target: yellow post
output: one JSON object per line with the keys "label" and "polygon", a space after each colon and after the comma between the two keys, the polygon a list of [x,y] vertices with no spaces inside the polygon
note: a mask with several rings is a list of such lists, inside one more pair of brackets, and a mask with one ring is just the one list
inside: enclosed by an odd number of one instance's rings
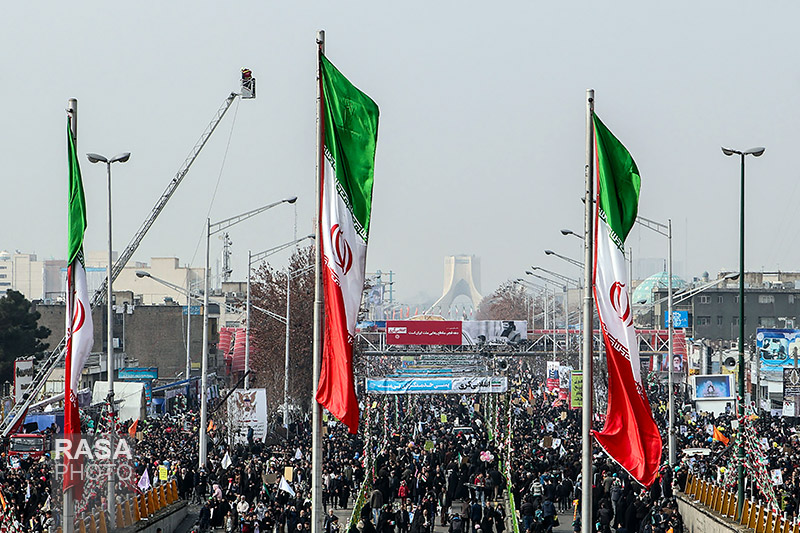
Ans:
{"label": "yellow post", "polygon": [[727,512],[730,496],[728,492],[727,491],[723,491],[722,500],[719,512],[724,516],[728,513]]}
{"label": "yellow post", "polygon": [[96,522],[94,514],[90,514],[89,517],[89,533],[97,533],[97,529]]}
{"label": "yellow post", "polygon": [[755,529],[756,533],[764,533],[764,518],[765,511],[763,506],[759,504],[755,524]]}
{"label": "yellow post", "polygon": [[743,507],[742,515],[740,518],[739,523],[743,525],[748,523],[749,519],[749,516],[751,508],[750,500],[745,499]]}
{"label": "yellow post", "polygon": [[160,484],[157,491],[158,497],[159,509],[163,509],[166,505],[165,488],[165,484]]}
{"label": "yellow post", "polygon": [[115,528],[120,528],[124,527],[124,524],[122,511],[122,507],[121,503],[117,503],[115,513]]}
{"label": "yellow post", "polygon": [[79,531],[79,533],[87,533],[86,528],[85,520],[83,519],[78,519]]}
{"label": "yellow post", "polygon": [[687,494],[692,497],[694,498],[696,495],[697,491],[698,481],[696,478],[692,478],[691,484],[689,484],[687,488],[688,488]]}
{"label": "yellow post", "polygon": [[686,486],[685,484],[686,492],[685,490],[686,495],[691,493],[690,489],[692,486],[694,481],[694,477],[691,472],[690,472],[687,477]]}
{"label": "yellow post", "polygon": [[179,500],[179,497],[177,485],[177,480],[173,479],[170,485],[171,489],[172,497],[171,503],[173,503]]}
{"label": "yellow post", "polygon": [[147,516],[151,516],[155,512],[152,499],[152,489],[149,489],[145,495],[145,499]]}
{"label": "yellow post", "polygon": [[124,511],[123,518],[124,516],[124,527],[130,526],[133,522],[133,518],[131,508],[131,502],[130,497],[125,500]]}
{"label": "yellow post", "polygon": [[764,533],[774,533],[772,532],[773,522],[773,518],[774,516],[771,510],[766,511],[766,521],[764,529]]}
{"label": "yellow post", "polygon": [[725,515],[729,517],[735,519],[736,511],[738,507],[738,497],[735,493],[731,492],[731,496],[728,511]]}
{"label": "yellow post", "polygon": [[784,526],[784,522],[782,517],[780,514],[776,515],[775,520],[773,526],[773,532],[776,533],[782,533]]}
{"label": "yellow post", "polygon": [[133,516],[134,522],[138,522],[142,519],[141,506],[141,495],[135,495],[133,505]]}
{"label": "yellow post", "polygon": [[699,489],[697,500],[702,504],[704,504],[705,500],[705,495],[707,491],[707,484],[703,481],[701,481],[701,485]]}
{"label": "yellow post", "polygon": [[99,515],[99,532],[102,533],[107,533],[107,530],[108,532],[106,521],[105,514],[102,510],[98,513]]}
{"label": "yellow post", "polygon": [[758,516],[761,511],[760,505],[753,503],[747,525],[748,529],[755,529],[758,520]]}

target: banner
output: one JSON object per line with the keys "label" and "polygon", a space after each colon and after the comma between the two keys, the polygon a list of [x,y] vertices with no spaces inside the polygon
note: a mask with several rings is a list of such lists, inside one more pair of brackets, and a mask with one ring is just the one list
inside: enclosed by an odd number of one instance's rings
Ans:
{"label": "banner", "polygon": [[386,321],[386,342],[390,345],[462,345],[462,323],[458,321]]}
{"label": "banner", "polygon": [[580,409],[583,407],[582,400],[582,394],[583,380],[582,371],[578,370],[573,370],[571,374],[571,390],[570,405],[572,409]]}
{"label": "banner", "polygon": [[783,393],[784,397],[794,397],[800,395],[800,369],[794,368],[783,368]]}
{"label": "banner", "polygon": [[463,344],[469,345],[480,344],[513,344],[527,339],[527,321],[521,320],[488,320],[484,321],[462,321]]}
{"label": "banner", "polygon": [[153,380],[158,379],[158,367],[130,367],[126,368],[122,368],[118,370],[118,379],[139,380]]}
{"label": "banner", "polygon": [[470,394],[501,393],[507,392],[508,388],[507,377],[500,377],[471,376],[467,377],[439,378],[366,378],[366,392],[376,394]]}
{"label": "banner", "polygon": [[258,441],[263,440],[267,426],[267,402],[265,389],[250,389],[246,390],[235,390],[227,400],[229,438],[233,438],[233,444],[246,444],[248,429],[253,428],[254,440]]}
{"label": "banner", "polygon": [[559,369],[559,396],[558,396],[560,400],[566,400],[569,398],[571,385],[570,385],[572,369],[570,366],[560,366]]}
{"label": "banner", "polygon": [[[673,315],[673,328],[688,328],[689,326],[688,311],[679,311],[673,310],[672,317]],[[667,309],[664,312],[664,321],[663,323],[665,328],[668,327],[668,319],[669,315]]]}
{"label": "banner", "polygon": [[15,402],[20,402],[33,381],[34,373],[34,358],[19,358],[15,360],[14,367],[14,398]]}
{"label": "banner", "polygon": [[546,387],[549,393],[559,388],[559,373],[560,363],[557,361],[547,361],[546,380]]}

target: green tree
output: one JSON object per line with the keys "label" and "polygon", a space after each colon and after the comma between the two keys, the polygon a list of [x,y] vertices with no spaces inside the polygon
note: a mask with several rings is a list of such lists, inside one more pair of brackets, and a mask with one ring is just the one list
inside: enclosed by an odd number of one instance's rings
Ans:
{"label": "green tree", "polygon": [[48,344],[40,342],[51,334],[51,330],[43,326],[38,326],[38,321],[41,316],[39,312],[32,309],[32,303],[26,299],[22,293],[12,290],[8,290],[5,296],[0,299],[0,381],[13,381],[13,371],[15,358],[39,354],[48,348]]}

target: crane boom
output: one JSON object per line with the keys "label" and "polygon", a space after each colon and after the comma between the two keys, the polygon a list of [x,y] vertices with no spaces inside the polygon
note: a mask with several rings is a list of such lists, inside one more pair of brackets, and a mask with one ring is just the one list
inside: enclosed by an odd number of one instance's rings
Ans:
{"label": "crane boom", "polygon": [[[144,237],[179,186],[210,137],[223,118],[230,107],[239,94],[232,92],[222,104],[205,130],[149,214],[126,248],[113,265],[111,274],[112,280],[116,279],[139,246]],[[16,426],[43,387],[51,373],[63,359],[66,346],[66,337],[64,337],[41,366],[27,390],[27,397],[21,401],[17,402],[0,426],[4,437]],[[108,278],[106,277],[92,297],[91,303],[93,307],[102,302],[106,297]]]}

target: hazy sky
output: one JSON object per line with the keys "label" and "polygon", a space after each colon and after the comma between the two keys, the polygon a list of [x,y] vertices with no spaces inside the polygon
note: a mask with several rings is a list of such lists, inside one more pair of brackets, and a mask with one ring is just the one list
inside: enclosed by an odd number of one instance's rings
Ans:
{"label": "hazy sky", "polygon": [[[722,156],[719,145],[768,147],[762,159],[748,159],[747,217],[747,269],[800,269],[800,241],[794,216],[798,199],[798,172],[790,157],[798,152],[797,103],[799,81],[796,28],[800,6],[794,2],[473,1],[243,1],[9,2],[0,23],[3,170],[0,249],[35,252],[42,258],[63,258],[66,252],[65,106],[70,96],[79,99],[79,152],[133,152],[129,163],[113,167],[115,249],[122,251],[229,92],[238,89],[240,68],[250,67],[258,81],[258,99],[236,102],[134,257],[145,262],[152,256],[173,256],[202,266],[201,236],[207,212],[216,221],[293,194],[298,196],[298,233],[311,232],[314,188],[316,30],[327,30],[327,56],[381,107],[368,269],[395,270],[397,295],[413,303],[420,292],[435,298],[441,293],[443,256],[458,253],[480,255],[484,294],[535,263],[577,277],[577,269],[542,253],[546,247],[577,258],[579,240],[559,235],[559,228],[582,229],[585,89],[596,89],[596,112],[631,151],[642,173],[640,215],[659,220],[673,219],[675,260],[685,265],[681,276],[738,268],[739,160]],[[294,209],[282,206],[231,229],[236,279],[244,279],[247,250],[260,251],[293,239]],[[107,247],[105,172],[82,160],[88,207],[87,251]],[[629,238],[635,257],[664,256],[666,240],[646,230],[635,230]],[[221,240],[213,241],[212,258],[219,255]]]}

